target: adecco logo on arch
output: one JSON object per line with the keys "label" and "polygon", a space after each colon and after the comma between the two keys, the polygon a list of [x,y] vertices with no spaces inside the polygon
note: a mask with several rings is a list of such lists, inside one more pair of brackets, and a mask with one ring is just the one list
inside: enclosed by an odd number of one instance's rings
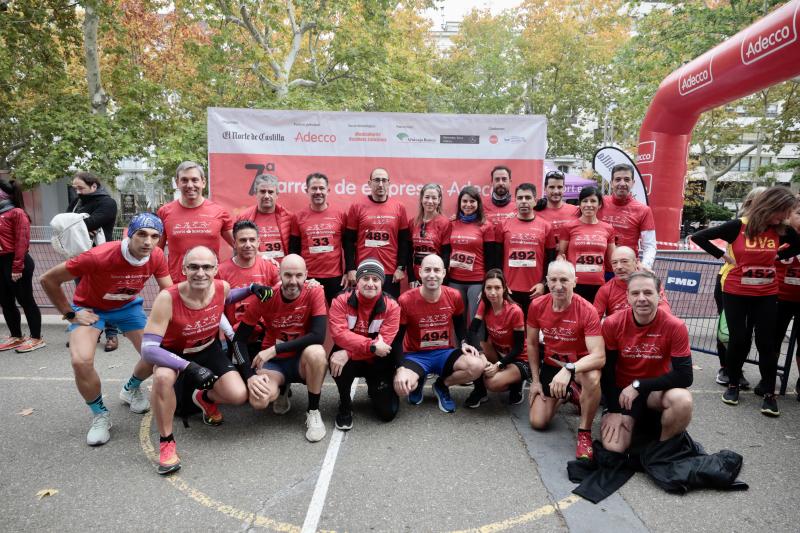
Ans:
{"label": "adecco logo on arch", "polygon": [[692,69],[685,68],[679,76],[678,85],[679,94],[683,96],[709,85],[713,82],[713,75],[712,71],[713,55],[706,62],[702,62],[699,66]]}
{"label": "adecco logo on arch", "polygon": [[763,31],[746,36],[742,41],[741,48],[741,58],[743,63],[747,65],[751,64],[782,48],[796,42],[798,37],[796,24],[798,9],[800,9],[800,2],[794,12],[790,22],[785,19],[778,21]]}

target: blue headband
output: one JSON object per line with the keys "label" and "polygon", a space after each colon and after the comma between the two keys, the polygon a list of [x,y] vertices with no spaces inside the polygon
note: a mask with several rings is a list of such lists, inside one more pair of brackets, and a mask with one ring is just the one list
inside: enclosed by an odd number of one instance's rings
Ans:
{"label": "blue headband", "polygon": [[132,237],[139,229],[147,228],[156,230],[159,234],[163,234],[163,224],[160,218],[152,213],[146,212],[137,214],[133,217],[128,227],[128,237]]}

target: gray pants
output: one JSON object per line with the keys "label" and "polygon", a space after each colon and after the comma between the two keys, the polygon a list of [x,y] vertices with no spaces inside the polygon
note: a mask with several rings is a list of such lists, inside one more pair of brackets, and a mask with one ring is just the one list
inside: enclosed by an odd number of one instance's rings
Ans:
{"label": "gray pants", "polygon": [[[464,283],[457,282],[450,280],[447,284],[461,293],[462,300],[465,304],[466,314],[467,320],[466,320],[468,327],[474,317],[480,301],[483,284],[482,282]],[[478,338],[484,341],[485,337],[484,326],[482,327]]]}

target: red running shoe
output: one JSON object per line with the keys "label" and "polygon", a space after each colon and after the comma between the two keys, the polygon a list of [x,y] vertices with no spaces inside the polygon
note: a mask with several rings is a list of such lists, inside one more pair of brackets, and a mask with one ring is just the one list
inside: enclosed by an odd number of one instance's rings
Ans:
{"label": "red running shoe", "polygon": [[0,341],[0,351],[4,351],[13,349],[23,344],[26,340],[22,337],[7,337]]}
{"label": "red running shoe", "polygon": [[203,390],[195,390],[192,396],[193,403],[199,407],[202,411],[204,423],[211,426],[219,426],[223,421],[223,416],[219,411],[215,402],[205,401],[203,398]]}
{"label": "red running shoe", "polygon": [[180,460],[176,452],[176,444],[174,440],[169,442],[160,442],[160,452],[158,470],[158,474],[165,475],[175,472],[181,468]]}
{"label": "red running shoe", "polygon": [[593,459],[593,453],[591,433],[587,431],[579,431],[577,436],[576,455],[576,459],[592,461]]}

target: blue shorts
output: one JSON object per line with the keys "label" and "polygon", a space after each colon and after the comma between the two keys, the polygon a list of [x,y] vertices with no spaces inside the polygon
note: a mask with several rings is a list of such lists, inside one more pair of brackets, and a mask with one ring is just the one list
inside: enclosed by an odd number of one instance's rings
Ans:
{"label": "blue shorts", "polygon": [[283,375],[285,384],[298,383],[306,384],[300,373],[300,362],[301,356],[297,356],[280,358],[274,358],[266,362],[262,367],[263,369],[277,372]]}
{"label": "blue shorts", "polygon": [[[97,309],[89,309],[100,318],[90,326],[102,331],[104,330],[107,322],[116,326],[124,333],[132,331],[144,329],[147,319],[143,309],[143,297],[136,297],[135,299],[121,307],[110,311],[106,311]],[[67,331],[71,332],[81,324],[69,324]],[[85,308],[72,305],[73,311],[77,312]]]}
{"label": "blue shorts", "polygon": [[423,379],[429,374],[435,374],[443,378],[452,374],[454,365],[457,359],[462,355],[460,349],[447,348],[442,349],[405,353],[400,366],[407,368],[415,372]]}

